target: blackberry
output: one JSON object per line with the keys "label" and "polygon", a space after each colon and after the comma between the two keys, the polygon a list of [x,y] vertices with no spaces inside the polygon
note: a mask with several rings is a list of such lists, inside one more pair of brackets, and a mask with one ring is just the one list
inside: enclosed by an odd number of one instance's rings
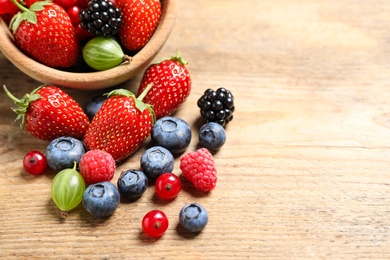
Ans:
{"label": "blackberry", "polygon": [[90,34],[107,37],[115,35],[122,23],[122,18],[121,13],[119,8],[115,7],[114,3],[108,0],[90,0],[88,3],[87,8],[81,11],[79,16],[81,21],[80,25],[83,29],[87,30]]}
{"label": "blackberry", "polygon": [[233,118],[233,113],[235,109],[234,104],[234,97],[230,91],[224,88],[219,88],[215,91],[211,89],[207,89],[197,102],[197,104],[200,109],[201,116],[208,122],[215,122],[225,127]]}

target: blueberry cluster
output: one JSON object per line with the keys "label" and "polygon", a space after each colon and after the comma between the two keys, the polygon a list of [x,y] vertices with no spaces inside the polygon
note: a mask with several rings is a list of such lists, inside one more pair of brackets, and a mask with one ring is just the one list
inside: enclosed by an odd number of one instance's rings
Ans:
{"label": "blueberry cluster", "polygon": [[197,102],[197,104],[200,109],[201,114],[204,119],[208,122],[215,122],[223,126],[227,124],[233,119],[234,105],[234,98],[231,92],[224,88],[219,88],[215,91],[211,89],[207,89]]}
{"label": "blueberry cluster", "polygon": [[116,7],[111,1],[107,0],[90,0],[86,9],[80,12],[79,16],[81,21],[80,25],[83,29],[87,30],[90,34],[107,37],[115,35],[122,23],[122,18],[121,14],[120,9]]}

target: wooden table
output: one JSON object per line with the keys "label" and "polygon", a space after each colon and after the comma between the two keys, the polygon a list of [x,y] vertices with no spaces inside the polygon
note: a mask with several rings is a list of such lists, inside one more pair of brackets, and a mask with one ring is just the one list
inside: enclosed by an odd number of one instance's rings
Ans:
{"label": "wooden table", "polygon": [[[61,220],[57,209],[50,198],[50,184],[54,175],[50,171],[39,177],[31,177],[22,170],[22,157],[31,149],[45,150],[47,143],[22,132],[13,120],[15,116],[11,110],[12,102],[0,91],[0,160],[1,168],[0,189],[0,253],[3,259],[44,258],[141,259],[321,259],[390,258],[390,37],[390,2],[378,0],[344,0],[338,1],[316,0],[180,0],[174,29],[159,57],[169,56],[179,49],[188,62],[193,81],[193,90],[188,100],[176,115],[191,123],[194,137],[187,151],[195,151],[200,123],[196,102],[205,89],[223,87],[230,89],[236,97],[235,120],[226,127],[228,138],[225,146],[214,155],[219,177],[217,188],[207,196],[195,191],[188,183],[177,199],[167,203],[156,198],[152,186],[136,203],[122,203],[112,217],[105,220],[93,218],[80,206],[73,211],[66,221]],[[197,235],[186,234],[178,223],[178,214],[182,206],[189,202],[199,202],[209,210],[210,221],[204,231]],[[0,54],[0,85],[6,84],[11,91],[19,97],[40,84],[21,73]],[[153,209],[161,209],[169,216],[170,226],[165,235],[157,240],[146,237],[141,230],[141,219],[146,212]],[[139,160],[145,146],[117,168],[114,184],[121,170],[139,167]],[[95,92],[66,90],[81,103]],[[140,75],[120,86],[136,90]],[[181,175],[177,157],[174,172]]]}

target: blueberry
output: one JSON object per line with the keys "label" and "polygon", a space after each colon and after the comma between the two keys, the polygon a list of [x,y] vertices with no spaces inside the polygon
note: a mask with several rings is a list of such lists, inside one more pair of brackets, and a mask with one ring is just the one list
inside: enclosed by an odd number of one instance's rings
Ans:
{"label": "blueberry", "polygon": [[143,171],[130,169],[125,171],[121,173],[120,177],[118,178],[117,185],[120,193],[124,198],[131,199],[135,199],[141,196],[145,191],[148,185],[148,180],[147,176],[142,172]]}
{"label": "blueberry", "polygon": [[95,95],[87,101],[84,107],[84,110],[86,114],[90,120],[91,121],[104,102],[106,101],[107,97],[102,95]]}
{"label": "blueberry", "polygon": [[73,168],[75,162],[79,163],[80,159],[86,150],[82,142],[77,139],[70,137],[65,136],[63,137],[59,137],[53,140],[49,144],[46,149],[46,154],[47,162],[49,166],[53,171],[58,172],[64,169]]}
{"label": "blueberry", "polygon": [[83,194],[82,203],[85,209],[93,216],[98,217],[104,218],[112,215],[119,205],[120,201],[120,194],[116,186],[110,182],[101,182],[89,185]]}
{"label": "blueberry", "polygon": [[140,159],[141,167],[146,176],[151,179],[157,179],[158,176],[164,173],[172,173],[174,166],[174,158],[171,152],[165,148],[161,146],[155,146],[146,150]]}
{"label": "blueberry", "polygon": [[199,133],[199,143],[202,147],[206,148],[211,151],[220,149],[224,144],[226,140],[226,134],[225,130],[222,125],[219,124],[214,122],[210,122],[205,124],[200,128]]}
{"label": "blueberry", "polygon": [[198,232],[200,231],[207,225],[208,221],[208,213],[206,209],[201,205],[196,203],[189,203],[184,206],[181,210],[179,214],[179,218],[180,222],[184,229],[185,229],[191,232]]}
{"label": "blueberry", "polygon": [[151,137],[155,144],[166,148],[172,153],[181,153],[189,146],[192,136],[190,127],[188,123],[181,119],[176,117],[168,116],[158,119],[152,129]]}

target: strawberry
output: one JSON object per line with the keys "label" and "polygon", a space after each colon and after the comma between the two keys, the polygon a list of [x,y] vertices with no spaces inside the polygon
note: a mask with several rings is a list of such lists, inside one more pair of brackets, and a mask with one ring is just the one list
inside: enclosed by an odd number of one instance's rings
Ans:
{"label": "strawberry", "polygon": [[19,4],[16,0],[12,0],[19,8],[22,11],[13,17],[9,26],[13,33],[16,45],[24,52],[32,58],[41,63],[50,67],[59,68],[66,68],[75,64],[79,55],[79,44],[75,35],[75,30],[69,16],[63,8],[56,4],[49,1],[38,1],[32,4],[29,9]]}
{"label": "strawberry", "polygon": [[35,89],[29,94],[25,94],[22,99],[18,99],[11,94],[7,89],[6,86],[3,86],[6,93],[14,102],[19,107],[12,110],[18,114],[17,119],[22,119],[21,127],[37,138],[50,141],[58,137],[65,136],[70,136],[78,139],[82,139],[89,125],[89,119],[79,104],[65,92],[57,87],[52,85],[44,85]]}
{"label": "strawberry", "polygon": [[159,22],[161,14],[161,5],[160,0],[118,0],[118,6],[121,10],[122,16],[122,24],[118,32],[122,43],[125,48],[130,51],[136,51],[141,49],[149,41],[157,26]]}
{"label": "strawberry", "polygon": [[153,87],[147,94],[143,100],[146,103],[152,105],[157,119],[171,114],[176,111],[189,95],[191,90],[191,80],[189,72],[185,66],[188,63],[177,53],[170,58],[151,65],[145,70],[139,89],[138,94],[142,93],[145,88],[150,84],[153,83]]}
{"label": "strawberry", "polygon": [[151,84],[140,97],[136,98],[134,94],[125,89],[120,89],[114,90],[107,94],[107,99],[95,115],[87,132],[84,138],[84,143],[89,150],[96,149],[102,150],[111,154],[116,162],[124,159],[133,153],[144,141],[149,135],[152,129],[153,124],[155,120],[154,113],[151,106],[142,102],[143,97],[151,87]]}

